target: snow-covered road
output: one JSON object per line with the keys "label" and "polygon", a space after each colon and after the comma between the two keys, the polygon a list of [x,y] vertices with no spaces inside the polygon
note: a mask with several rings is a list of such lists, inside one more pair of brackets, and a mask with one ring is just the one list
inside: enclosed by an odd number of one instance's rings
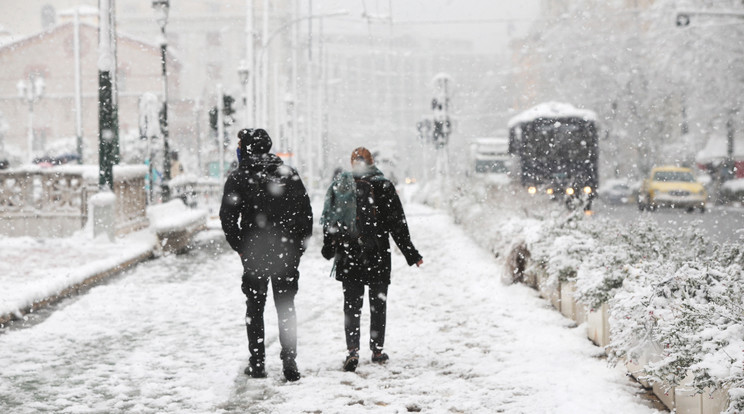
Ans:
{"label": "snow-covered road", "polygon": [[[281,373],[275,311],[270,298],[266,308],[268,379],[250,379],[242,373],[248,357],[243,318],[244,301],[240,288],[240,264],[236,255],[225,250],[218,231],[202,235],[199,249],[183,256],[170,256],[147,262],[119,278],[70,300],[43,322],[25,329],[10,330],[0,336],[0,413],[62,412],[67,413],[209,413],[213,412],[258,413],[440,412],[575,413],[655,413],[636,394],[640,388],[618,370],[608,368],[581,328],[570,328],[571,323],[524,285],[504,286],[500,281],[502,267],[487,251],[476,246],[446,214],[418,205],[406,206],[414,242],[425,258],[423,268],[409,268],[396,249],[393,258],[393,283],[389,290],[387,350],[392,360],[385,366],[372,365],[364,349],[356,374],[340,371],[344,350],[341,284],[328,277],[331,264],[320,257],[318,236],[301,264],[300,292],[296,302],[300,321],[298,365],[304,377],[296,383],[285,383]],[[368,308],[365,302],[362,330],[368,338]]]}

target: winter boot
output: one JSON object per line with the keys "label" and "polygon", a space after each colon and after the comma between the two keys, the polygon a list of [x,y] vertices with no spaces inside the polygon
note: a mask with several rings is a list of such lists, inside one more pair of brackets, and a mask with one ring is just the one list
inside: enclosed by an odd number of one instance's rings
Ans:
{"label": "winter boot", "polygon": [[244,373],[249,376],[253,378],[266,378],[267,376],[265,369],[264,361],[258,361],[251,357],[249,361],[249,366],[245,368]]}
{"label": "winter boot", "polygon": [[373,363],[384,364],[389,361],[389,356],[381,350],[377,350],[379,351],[374,351],[371,360]]}
{"label": "winter boot", "polygon": [[286,380],[290,382],[298,381],[301,377],[301,376],[298,370],[297,365],[294,358],[287,358],[283,360],[283,373]]}
{"label": "winter boot", "polygon": [[343,366],[343,370],[347,372],[355,372],[358,365],[359,359],[357,350],[351,350],[345,360]]}

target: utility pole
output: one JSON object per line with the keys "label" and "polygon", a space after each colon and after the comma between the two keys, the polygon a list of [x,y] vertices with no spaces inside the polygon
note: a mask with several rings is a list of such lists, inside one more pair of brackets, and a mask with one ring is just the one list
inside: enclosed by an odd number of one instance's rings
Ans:
{"label": "utility pole", "polygon": [[[261,71],[262,79],[261,83],[262,89],[262,93],[261,106],[262,110],[261,119],[261,128],[269,128],[269,85],[270,81],[269,76],[269,70],[268,58],[264,58],[261,63],[262,65]],[[263,20],[261,42],[266,49],[268,47],[269,33],[269,0],[264,0],[263,3],[262,18]],[[269,50],[262,50],[262,53],[267,54]]]}
{"label": "utility pole", "polygon": [[74,13],[74,59],[75,105],[76,137],[76,150],[78,157],[77,163],[82,165],[83,159],[83,142],[82,119],[82,98],[81,75],[80,41],[79,26],[80,26],[79,15],[79,7],[76,7]]}
{"label": "utility pole", "polygon": [[163,138],[163,175],[161,189],[161,196],[164,201],[170,201],[170,192],[169,183],[171,176],[171,157],[169,145],[168,106],[168,91],[167,68],[167,45],[166,28],[169,10],[169,0],[153,0],[152,5],[156,14],[156,19],[161,31],[160,41],[161,57],[161,63],[163,83],[163,103],[160,116],[160,120]]}
{"label": "utility pole", "polygon": [[197,152],[196,150],[197,160],[197,170],[199,175],[203,174],[202,169],[202,160],[201,156],[202,152],[202,133],[200,125],[201,125],[201,112],[202,108],[201,101],[198,97],[195,102],[194,111],[195,120],[196,144]]}
{"label": "utility pole", "polygon": [[723,167],[722,181],[726,181],[735,177],[735,173],[734,168],[735,168],[734,153],[734,142],[735,132],[734,121],[735,111],[731,110],[726,124],[727,130],[727,139],[726,156]]}
{"label": "utility pole", "polygon": [[[326,62],[324,39],[324,20],[321,16],[319,20],[319,29],[318,44],[319,50],[318,55],[319,69],[317,85],[318,85],[318,102],[317,107],[319,108],[318,119],[318,130],[319,138],[317,142],[318,158],[319,166],[323,166],[327,165],[326,155],[327,143],[327,133],[325,121],[326,117],[326,110],[325,106],[327,89]],[[323,176],[321,171],[321,177]]]}
{"label": "utility pole", "polygon": [[[313,65],[312,46],[313,48],[312,35],[312,19],[308,19],[308,56],[306,92],[306,97],[305,102],[307,115],[305,125],[306,134],[305,139],[305,153],[307,169],[309,175],[308,186],[311,191],[315,189],[314,182],[315,178],[313,146],[314,137],[313,136],[314,131],[312,127],[313,121],[313,105],[311,101],[312,97],[312,87],[314,70]],[[312,0],[308,0],[308,16],[312,16],[313,9],[312,6]]]}
{"label": "utility pole", "polygon": [[222,85],[218,83],[217,88],[217,126],[219,158],[219,183],[224,183],[224,150],[225,146],[224,111],[224,102]]}
{"label": "utility pole", "polygon": [[115,95],[114,83],[116,66],[114,42],[115,34],[113,11],[113,0],[99,0],[99,57],[98,61],[99,77],[99,187],[113,190],[113,165],[118,164],[119,160],[118,127],[118,116]]}
{"label": "utility pole", "polygon": [[[288,151],[292,154],[293,166],[299,167],[298,150],[298,138],[297,101],[299,97],[298,74],[299,70],[298,66],[299,62],[298,50],[300,43],[300,29],[299,25],[293,25],[292,42],[292,52],[291,50],[292,61],[291,82],[292,94],[291,98],[287,101],[287,108],[292,112],[288,114],[291,122],[291,129]],[[300,13],[300,0],[295,0],[293,16],[293,20],[298,20]]]}
{"label": "utility pole", "polygon": [[254,45],[255,37],[253,28],[254,10],[253,0],[246,0],[246,24],[245,28],[246,36],[246,74],[245,87],[246,101],[245,105],[246,117],[244,127],[251,128],[255,126],[255,110],[256,102],[255,95],[256,73],[256,64],[254,54]]}

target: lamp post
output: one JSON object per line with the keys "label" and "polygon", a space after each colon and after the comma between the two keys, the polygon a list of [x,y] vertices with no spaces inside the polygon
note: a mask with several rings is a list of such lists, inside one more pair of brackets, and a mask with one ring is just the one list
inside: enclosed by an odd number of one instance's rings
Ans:
{"label": "lamp post", "polygon": [[161,31],[160,43],[163,85],[163,103],[160,115],[160,121],[163,138],[163,175],[161,188],[163,201],[168,201],[170,197],[169,181],[171,177],[171,159],[169,145],[168,112],[168,93],[167,70],[167,49],[166,26],[168,18],[169,8],[169,0],[152,0],[152,6],[155,12],[156,21],[160,27]]}
{"label": "lamp post", "polygon": [[238,69],[238,75],[242,86],[243,98],[244,114],[244,118],[243,125],[248,128],[252,126],[252,121],[250,118],[251,110],[248,104],[248,85],[250,78],[250,68],[245,60],[241,60]]}
{"label": "lamp post", "polygon": [[30,165],[33,161],[33,152],[34,134],[33,130],[34,114],[34,104],[42,98],[44,91],[45,84],[43,76],[35,76],[31,75],[28,81],[24,80],[20,80],[17,85],[19,97],[23,99],[28,105],[29,110],[28,123],[28,161]]}
{"label": "lamp post", "polygon": [[[286,117],[284,134],[286,141],[286,145],[284,149],[292,166],[297,165],[296,158],[296,143],[294,138],[295,120],[295,100],[294,95],[290,93],[286,93],[284,98],[285,110],[286,108],[285,117]],[[292,130],[292,133],[288,132]]]}

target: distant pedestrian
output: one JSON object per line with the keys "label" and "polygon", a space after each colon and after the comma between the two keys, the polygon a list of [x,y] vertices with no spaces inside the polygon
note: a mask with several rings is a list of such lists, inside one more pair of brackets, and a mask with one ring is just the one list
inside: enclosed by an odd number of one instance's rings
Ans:
{"label": "distant pedestrian", "polygon": [[226,181],[220,212],[222,227],[230,246],[241,255],[243,267],[242,290],[246,297],[246,324],[251,362],[244,372],[254,378],[266,378],[265,363],[264,324],[263,315],[269,282],[271,282],[278,318],[283,373],[288,382],[301,379],[295,360],[297,353],[296,315],[294,298],[298,290],[299,266],[300,259],[305,250],[305,244],[312,232],[312,212],[308,194],[296,170],[284,164],[278,156],[269,153],[272,142],[267,132],[262,129],[244,129],[238,132],[239,143],[238,156],[240,160],[238,168],[230,173]]}
{"label": "distant pedestrian", "polygon": [[367,285],[370,304],[370,349],[372,353],[372,363],[386,363],[390,357],[383,351],[385,338],[388,286],[391,280],[391,259],[389,238],[390,234],[404,256],[409,266],[415,264],[419,266],[423,264],[422,257],[412,244],[403,208],[394,186],[375,165],[371,152],[362,146],[352,151],[351,160],[352,171],[340,173],[327,192],[321,221],[324,231],[322,254],[326,259],[334,259],[335,278],[342,282],[344,298],[344,319],[346,342],[348,354],[343,364],[343,370],[354,372],[358,364],[360,344],[360,321],[365,289]]}

